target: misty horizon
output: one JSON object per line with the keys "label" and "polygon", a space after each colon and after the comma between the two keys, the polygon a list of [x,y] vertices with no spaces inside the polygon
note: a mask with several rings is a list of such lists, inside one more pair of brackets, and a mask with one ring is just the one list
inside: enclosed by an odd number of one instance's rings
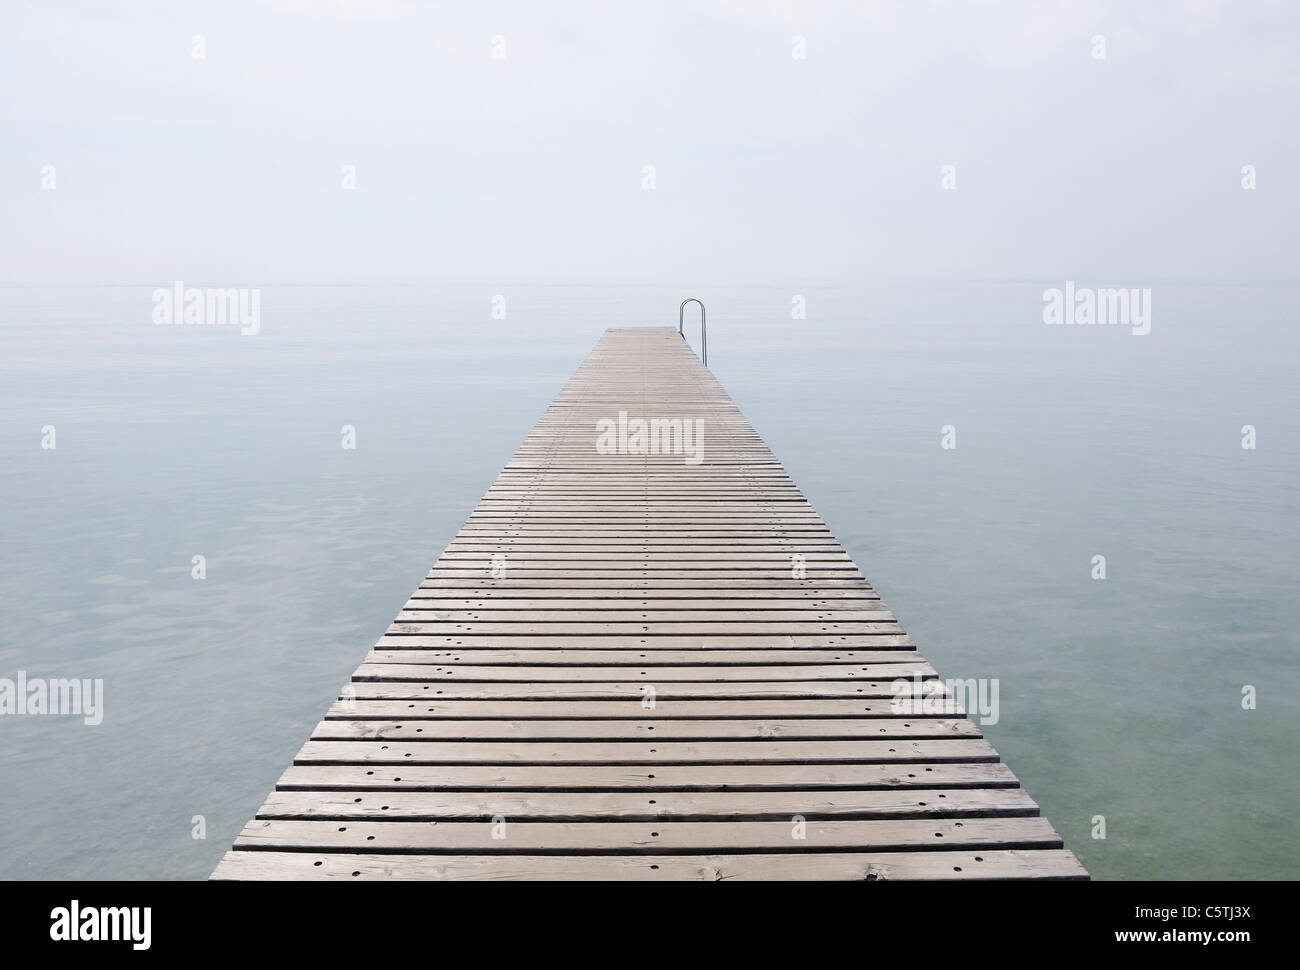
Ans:
{"label": "misty horizon", "polygon": [[5,214],[0,285],[216,282],[646,285],[848,285],[870,282],[1062,281],[1294,284],[1296,221],[1277,217],[1300,202],[1291,172],[1300,136],[1284,119],[1300,113],[1300,68],[1295,61],[1300,12],[1282,3],[1076,3],[1050,10],[1021,2],[974,9],[945,4],[673,3],[645,14],[581,2],[546,11],[515,2],[493,9],[446,10],[415,2],[309,4],[298,0],[258,0],[193,12],[150,1],[123,12],[90,2],[59,10],[18,3],[0,12],[0,120],[7,149],[0,161],[0,206]]}

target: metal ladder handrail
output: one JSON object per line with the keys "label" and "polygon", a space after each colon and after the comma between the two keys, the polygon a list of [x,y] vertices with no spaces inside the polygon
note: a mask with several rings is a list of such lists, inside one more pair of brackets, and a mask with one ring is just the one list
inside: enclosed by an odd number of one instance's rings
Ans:
{"label": "metal ladder handrail", "polygon": [[679,305],[679,333],[685,341],[684,328],[684,309],[687,304],[692,302],[700,304],[701,309],[701,361],[707,367],[707,334],[705,306],[702,301],[696,298],[688,298]]}

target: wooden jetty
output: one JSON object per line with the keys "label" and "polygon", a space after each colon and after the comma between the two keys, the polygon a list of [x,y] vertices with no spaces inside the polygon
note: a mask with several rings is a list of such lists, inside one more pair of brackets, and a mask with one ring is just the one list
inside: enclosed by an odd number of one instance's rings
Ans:
{"label": "wooden jetty", "polygon": [[[364,662],[214,872],[215,879],[817,879],[1081,879],[1088,875],[973,722],[950,700],[933,696],[935,672],[717,381],[673,328],[610,328],[546,412]],[[702,455],[694,456],[684,420],[703,423]],[[659,447],[651,449],[637,422],[682,420],[657,426]],[[915,705],[899,707],[899,679],[912,679]]]}

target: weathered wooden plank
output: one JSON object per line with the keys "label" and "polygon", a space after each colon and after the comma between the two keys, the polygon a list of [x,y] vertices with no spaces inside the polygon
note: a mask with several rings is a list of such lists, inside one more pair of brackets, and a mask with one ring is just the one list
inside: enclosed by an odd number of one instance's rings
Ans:
{"label": "weathered wooden plank", "polygon": [[295,757],[295,764],[442,765],[465,764],[593,764],[620,765],[769,763],[786,764],[926,762],[972,762],[997,760],[997,753],[982,737],[948,740],[881,740],[753,741],[577,742],[536,741],[528,743],[427,741],[423,742],[307,741]]}
{"label": "weathered wooden plank", "polygon": [[779,624],[800,623],[872,623],[895,622],[894,615],[886,609],[832,611],[816,608],[791,611],[761,611],[733,610],[729,611],[636,609],[616,611],[540,610],[535,609],[519,611],[491,609],[456,611],[420,606],[413,609],[402,609],[397,616],[395,623],[442,623],[475,624],[484,622],[536,624],[540,622],[587,623],[606,623],[611,620],[634,623],[672,623],[729,624],[759,616],[763,622]]}
{"label": "weathered wooden plank", "polygon": [[899,631],[898,624],[891,622],[838,621],[800,622],[728,622],[706,623],[682,621],[659,622],[655,621],[566,622],[557,620],[508,623],[483,621],[445,622],[424,622],[416,621],[395,623],[385,632],[389,635],[445,635],[468,634],[507,636],[567,636],[590,637],[637,634],[662,635],[718,635],[843,633],[848,634],[895,633]]}
{"label": "weathered wooden plank", "polygon": [[1062,840],[1045,818],[1037,817],[1006,818],[853,820],[684,822],[679,821],[615,822],[482,821],[470,822],[337,821],[252,819],[235,840],[235,849],[280,849],[381,852],[478,852],[482,853],[567,852],[583,853],[761,851],[769,852],[911,850],[941,846],[957,849],[1027,848],[1062,849]]}
{"label": "weathered wooden plank", "polygon": [[791,552],[803,552],[806,559],[841,560],[850,558],[827,533],[786,534],[783,530],[768,528],[750,535],[733,532],[714,536],[697,532],[656,534],[635,531],[624,535],[608,531],[585,535],[540,535],[511,532],[501,535],[480,535],[468,536],[448,544],[440,558],[447,559],[465,558],[476,559],[501,552],[511,557],[569,552],[607,558],[621,553],[620,558],[638,558],[642,555],[684,556],[688,551],[708,551],[711,556],[734,552],[738,556],[760,555],[778,559]]}
{"label": "weathered wooden plank", "polygon": [[691,666],[532,666],[451,664],[443,665],[404,663],[363,663],[354,674],[354,681],[454,681],[484,682],[503,681],[541,684],[552,682],[646,682],[746,683],[769,681],[832,681],[892,679],[937,676],[929,663],[905,662],[888,663],[762,666],[741,664],[722,667]]}
{"label": "weathered wooden plank", "polygon": [[213,879],[343,880],[449,880],[719,881],[728,880],[847,881],[958,879],[970,881],[1025,879],[1052,880],[1086,880],[1088,873],[1069,850],[982,850],[978,851],[833,853],[815,852],[777,854],[646,856],[407,855],[246,851],[228,853],[214,873]]}
{"label": "weathered wooden plank", "polygon": [[517,636],[468,633],[438,636],[403,633],[385,634],[374,645],[379,648],[401,650],[472,647],[515,649],[521,646],[539,649],[561,648],[570,649],[584,645],[608,649],[647,649],[700,650],[741,649],[745,650],[823,648],[854,648],[885,649],[895,647],[914,647],[914,642],[908,634],[898,633],[819,635],[744,635],[715,633],[707,635],[606,635],[598,637],[577,637],[570,635],[533,635],[522,638]]}
{"label": "weathered wooden plank", "polygon": [[904,647],[882,650],[831,650],[805,649],[657,650],[648,648],[612,650],[576,645],[571,648],[534,649],[510,649],[462,647],[451,649],[374,649],[363,660],[368,664],[418,664],[444,666],[451,664],[500,665],[551,665],[578,666],[607,665],[648,666],[812,664],[817,665],[843,664],[924,663],[923,658],[912,649]]}
{"label": "weathered wooden plank", "polygon": [[811,764],[633,765],[442,765],[436,766],[406,765],[386,767],[375,765],[290,765],[276,784],[280,790],[420,790],[437,791],[485,789],[531,791],[548,790],[581,791],[623,790],[656,791],[869,789],[874,788],[1015,788],[1020,784],[1007,766],[998,762],[944,763],[911,762],[891,764]]}
{"label": "weathered wooden plank", "polygon": [[[680,563],[651,563],[622,567],[609,564],[582,567],[562,564],[553,568],[544,568],[535,563],[511,566],[507,561],[504,565],[510,578],[506,586],[518,580],[593,580],[609,582],[629,588],[636,579],[662,579],[691,580],[698,589],[702,580],[710,587],[713,580],[724,579],[773,580],[786,581],[791,575],[790,563],[777,563],[770,566],[752,566],[742,563],[714,565],[698,562],[688,568]],[[493,575],[495,564],[487,560],[476,563],[439,563],[429,574],[431,578],[461,579],[474,578],[481,580]],[[806,572],[814,577],[808,585],[822,584],[828,581],[856,579],[862,575],[855,569],[809,562]]]}
{"label": "weathered wooden plank", "polygon": [[519,719],[610,718],[659,719],[709,719],[769,717],[780,718],[832,718],[869,716],[905,718],[958,716],[965,713],[955,700],[926,698],[922,714],[895,712],[890,702],[880,700],[864,703],[861,699],[843,700],[823,698],[811,699],[757,700],[737,698],[716,701],[666,698],[659,694],[652,708],[645,708],[640,697],[630,704],[626,698],[618,700],[523,700],[489,699],[383,700],[350,698],[334,701],[325,717],[348,720],[365,719],[483,719],[488,718]]}
{"label": "weathered wooden plank", "polygon": [[[857,698],[866,702],[877,701],[877,711],[894,698],[907,696],[932,697],[929,691],[900,692],[893,681],[816,680],[694,683],[669,681],[552,682],[460,683],[453,680],[436,682],[389,680],[384,681],[354,681],[345,687],[339,699],[478,700],[496,699],[569,700],[615,700],[643,706],[653,706],[664,700],[687,699],[730,700],[734,699]],[[868,702],[863,711],[873,710]]]}
{"label": "weathered wooden plank", "polygon": [[648,606],[658,610],[747,610],[758,612],[812,609],[826,611],[872,609],[879,605],[879,598],[838,596],[821,599],[812,596],[782,598],[770,597],[698,598],[647,596],[643,593],[637,596],[609,597],[566,595],[531,598],[501,596],[469,599],[443,595],[425,595],[429,591],[419,590],[406,604],[406,609],[477,610],[573,610],[580,611],[603,610],[609,615],[622,611],[638,611]]}
{"label": "weathered wooden plank", "polygon": [[421,596],[444,590],[481,590],[472,595],[517,595],[516,590],[548,590],[547,595],[565,595],[566,589],[579,596],[633,596],[655,591],[673,591],[673,595],[701,594],[714,595],[725,590],[729,596],[736,590],[759,596],[772,592],[792,596],[799,595],[824,596],[841,594],[854,596],[872,592],[870,586],[860,579],[835,579],[829,578],[791,579],[789,569],[770,579],[728,575],[714,578],[702,586],[695,578],[655,577],[614,578],[608,575],[585,578],[559,577],[531,583],[522,582],[514,570],[509,570],[509,578],[497,578],[489,574],[476,577],[456,577],[441,573],[427,577],[420,585]]}
{"label": "weathered wooden plank", "polygon": [[1039,808],[1024,790],[1015,788],[954,789],[921,791],[893,789],[786,791],[640,792],[519,792],[503,790],[460,792],[389,791],[374,793],[303,791],[276,791],[270,795],[255,816],[260,819],[376,819],[406,821],[491,820],[500,815],[512,820],[574,821],[612,819],[627,821],[693,820],[700,821],[787,819],[799,814],[809,819],[836,818],[948,818],[1036,816]]}
{"label": "weathered wooden plank", "polygon": [[599,719],[445,720],[437,722],[418,720],[393,721],[325,719],[313,731],[311,740],[351,740],[374,739],[411,741],[460,740],[532,741],[537,740],[640,740],[773,739],[796,740],[825,739],[901,739],[981,736],[978,728],[965,717],[959,719],[925,718],[747,719],[703,720],[603,720]]}

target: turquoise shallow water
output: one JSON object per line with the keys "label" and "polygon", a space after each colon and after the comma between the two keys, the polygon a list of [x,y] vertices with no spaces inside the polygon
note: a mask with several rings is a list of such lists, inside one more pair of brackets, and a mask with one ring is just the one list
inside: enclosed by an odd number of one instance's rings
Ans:
{"label": "turquoise shallow water", "polygon": [[[1042,289],[1056,283],[685,290],[649,287],[263,287],[261,332],[152,325],[150,287],[0,288],[0,675],[103,677],[107,704],[102,726],[46,717],[0,717],[0,878],[203,878],[262,800],[336,692],[605,326],[672,325],[680,298],[697,294],[709,304],[711,367],[944,676],[999,678],[1001,718],[985,732],[1096,878],[1293,878],[1300,859],[1296,557],[1298,547],[1297,289],[1154,287],[1152,333],[1042,325]],[[808,319],[790,319],[794,293],[808,297]],[[956,426],[958,448],[940,449],[940,426]],[[1242,425],[1258,428],[1258,449],[1240,448]],[[356,426],[357,450],[339,448],[343,424]],[[1095,554],[1107,556],[1107,580],[1089,578]],[[1242,710],[1241,688],[1257,687],[1258,709]],[[193,555],[207,557],[207,579],[190,578]],[[41,449],[42,426],[57,428],[57,450]],[[491,297],[506,296],[507,319],[491,319]],[[1091,838],[1095,815],[1106,817],[1106,839]],[[208,838],[190,837],[201,814]]]}

